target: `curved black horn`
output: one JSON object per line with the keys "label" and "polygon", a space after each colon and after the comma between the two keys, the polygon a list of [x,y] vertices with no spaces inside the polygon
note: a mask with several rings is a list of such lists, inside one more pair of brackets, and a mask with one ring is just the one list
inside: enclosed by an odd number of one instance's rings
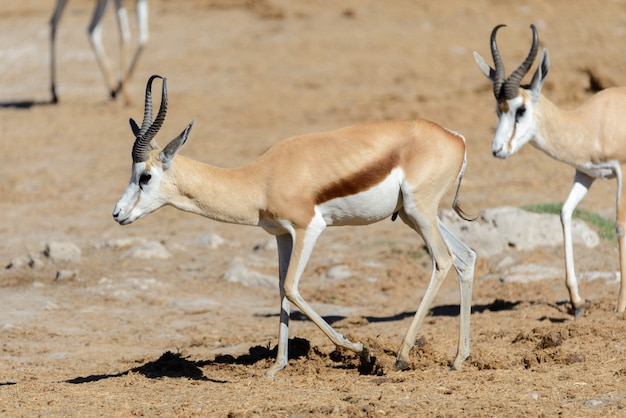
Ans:
{"label": "curved black horn", "polygon": [[[132,152],[133,163],[142,162],[147,160],[147,155],[151,148],[150,143],[162,125],[167,111],[167,99],[166,78],[156,75],[154,75],[149,78],[146,88],[145,101],[144,116],[141,127],[136,137]],[[152,100],[151,89],[152,83],[155,78],[160,78],[163,80],[162,85],[162,95],[160,109],[153,123],[152,121]]]}
{"label": "curved black horn", "polygon": [[163,78],[158,75],[152,75],[149,79],[147,83],[145,96],[145,100],[144,113],[142,124],[140,129],[140,133],[136,136],[143,136],[148,129],[152,121],[152,96],[151,91],[152,83],[155,78]]}
{"label": "curved black horn", "polygon": [[530,27],[533,33],[533,39],[530,51],[523,63],[509,76],[504,85],[504,96],[506,100],[514,99],[518,94],[518,90],[522,79],[529,71],[536,57],[538,50],[538,34],[535,26],[531,23]]}
{"label": "curved black horn", "polygon": [[506,75],[503,62],[498,49],[496,41],[496,35],[498,30],[507,25],[501,24],[495,27],[492,31],[491,36],[491,52],[495,67],[495,73],[493,82],[493,86],[494,96],[498,99],[500,98],[502,85],[504,84]]}
{"label": "curved black horn", "polygon": [[168,100],[167,93],[166,81],[167,79],[163,77],[162,80],[162,94],[160,107],[154,121],[150,126],[146,132],[144,136],[145,139],[149,144],[160,129],[164,121],[167,111]]}

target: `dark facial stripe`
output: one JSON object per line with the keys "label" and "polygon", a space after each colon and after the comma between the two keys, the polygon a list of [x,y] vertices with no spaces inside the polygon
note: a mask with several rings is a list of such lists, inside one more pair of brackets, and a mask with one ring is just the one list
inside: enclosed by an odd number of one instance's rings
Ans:
{"label": "dark facial stripe", "polygon": [[509,110],[509,106],[507,101],[503,100],[502,101],[498,101],[498,108],[499,114],[503,114],[508,112]]}
{"label": "dark facial stripe", "polygon": [[375,186],[384,180],[394,168],[398,167],[400,159],[399,152],[394,152],[384,159],[380,160],[358,172],[354,173],[327,186],[318,193],[316,200],[316,204],[320,204],[331,200],[337,198],[353,195],[371,188]]}

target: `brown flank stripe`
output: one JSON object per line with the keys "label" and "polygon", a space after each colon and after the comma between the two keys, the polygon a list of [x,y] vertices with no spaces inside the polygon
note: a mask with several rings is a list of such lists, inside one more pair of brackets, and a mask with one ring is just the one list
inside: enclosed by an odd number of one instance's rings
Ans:
{"label": "brown flank stripe", "polygon": [[386,158],[370,165],[366,167],[362,171],[356,172],[349,176],[334,182],[321,190],[316,199],[316,205],[324,203],[333,199],[356,194],[362,192],[371,188],[383,181],[395,167],[399,165],[400,156],[398,152],[394,152]]}

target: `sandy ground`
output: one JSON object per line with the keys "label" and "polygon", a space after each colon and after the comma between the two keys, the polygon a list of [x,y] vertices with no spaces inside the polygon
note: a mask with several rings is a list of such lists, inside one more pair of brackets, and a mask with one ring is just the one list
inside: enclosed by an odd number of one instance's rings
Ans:
{"label": "sandy ground", "polygon": [[[489,57],[489,33],[496,23],[508,24],[500,33],[500,47],[509,72],[527,54],[531,36],[529,23],[538,25],[542,45],[550,49],[552,68],[543,92],[562,107],[573,108],[590,95],[587,69],[626,85],[626,1],[528,1],[523,4],[503,1],[347,1],[228,0],[150,1],[150,40],[130,85],[133,104],[109,100],[84,32],[93,6],[86,0],[70,1],[59,32],[59,105],[49,105],[48,23],[52,2],[25,0],[0,4],[0,263],[43,251],[46,242],[70,242],[82,249],[80,260],[0,270],[0,414],[7,416],[556,416],[623,416],[626,405],[625,315],[613,313],[618,285],[614,280],[582,281],[581,293],[590,302],[583,317],[575,321],[569,315],[563,275],[523,285],[494,279],[501,257],[562,269],[562,248],[547,248],[531,253],[510,252],[492,260],[478,256],[473,303],[471,356],[461,371],[450,371],[458,331],[458,287],[453,273],[444,284],[419,335],[409,371],[393,371],[396,350],[426,287],[431,266],[419,239],[405,226],[387,221],[367,227],[328,229],[319,241],[301,285],[303,296],[339,331],[369,347],[377,362],[372,374],[362,372],[356,355],[335,352],[333,344],[309,321],[295,313],[291,328],[293,360],[274,380],[261,378],[274,356],[278,324],[278,289],[227,282],[223,277],[233,259],[242,259],[246,268],[267,275],[276,274],[276,255],[269,235],[257,228],[221,224],[166,208],[130,226],[120,227],[111,219],[112,208],[128,183],[132,140],[127,118],[141,119],[145,80],[154,72],[169,77],[170,109],[160,136],[162,144],[177,134],[194,117],[197,123],[183,154],[220,166],[236,167],[254,159],[276,142],[290,136],[374,120],[428,118],[467,136],[469,164],[460,197],[469,214],[497,206],[563,201],[572,182],[573,170],[528,147],[506,162],[491,158],[490,145],[495,119],[491,87],[473,62],[472,50]],[[582,272],[618,270],[616,242],[604,241],[595,250],[576,248],[577,269]],[[580,207],[613,217],[615,181],[597,183]],[[171,256],[165,259],[133,259],[121,239],[160,242]],[[112,13],[107,14],[104,34],[113,61],[118,40]],[[350,273],[347,277],[327,274],[333,266]],[[215,235],[225,239],[222,245],[208,245]]]}

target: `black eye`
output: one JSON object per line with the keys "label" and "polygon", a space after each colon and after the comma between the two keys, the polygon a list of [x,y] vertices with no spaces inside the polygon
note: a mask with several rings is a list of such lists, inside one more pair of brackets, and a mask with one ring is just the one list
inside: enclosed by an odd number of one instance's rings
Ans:
{"label": "black eye", "polygon": [[521,106],[516,110],[515,117],[516,122],[520,120],[519,119],[523,117],[526,111],[526,107],[525,106]]}
{"label": "black eye", "polygon": [[149,182],[151,178],[151,174],[147,173],[142,173],[140,176],[139,181],[139,185],[140,187],[145,185]]}

